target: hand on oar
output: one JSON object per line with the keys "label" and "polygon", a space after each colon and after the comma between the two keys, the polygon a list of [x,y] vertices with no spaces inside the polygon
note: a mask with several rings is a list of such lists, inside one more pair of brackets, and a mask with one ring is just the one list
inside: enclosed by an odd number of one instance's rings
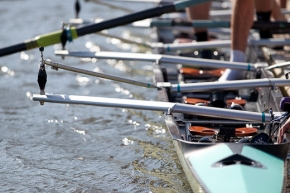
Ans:
{"label": "hand on oar", "polygon": [[208,70],[203,70],[191,68],[181,68],[180,71],[180,73],[187,75],[193,75],[191,76],[202,75],[212,75],[214,77],[220,77],[223,73],[225,70],[224,68],[220,69]]}
{"label": "hand on oar", "polygon": [[[186,104],[192,104],[194,105],[198,103],[202,103],[209,104],[209,101],[207,100],[195,98],[185,98],[184,101]],[[231,105],[233,103],[238,104],[242,106],[244,106],[246,104],[246,100],[242,99],[229,99],[225,101],[228,103],[226,104]]]}

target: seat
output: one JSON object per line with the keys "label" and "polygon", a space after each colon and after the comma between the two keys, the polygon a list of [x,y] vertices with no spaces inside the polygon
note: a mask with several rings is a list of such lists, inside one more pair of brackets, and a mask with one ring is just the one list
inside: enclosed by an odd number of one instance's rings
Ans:
{"label": "seat", "polygon": [[[194,135],[198,135],[205,136],[214,135],[216,132],[216,130],[209,128],[201,126],[191,126],[189,129],[190,133]],[[256,134],[257,133],[257,129],[255,128],[251,128],[243,127],[241,128],[236,128],[235,131],[235,135],[239,137],[251,136]]]}
{"label": "seat", "polygon": [[[195,98],[184,98],[183,101],[184,99],[184,103],[189,104],[196,105],[194,104],[201,103],[206,103],[204,104],[208,105],[209,101],[207,100]],[[246,104],[246,100],[244,99],[228,99],[227,101],[226,99],[227,105],[231,105],[234,101],[235,104],[240,104],[238,105],[244,106]]]}
{"label": "seat", "polygon": [[189,129],[190,133],[194,135],[198,135],[205,136],[213,135],[217,132],[215,130],[210,128],[199,126],[191,126]]}
{"label": "seat", "polygon": [[236,128],[235,133],[235,135],[240,137],[249,136],[255,135],[257,133],[257,129],[255,128],[251,128],[243,127],[241,128]]}

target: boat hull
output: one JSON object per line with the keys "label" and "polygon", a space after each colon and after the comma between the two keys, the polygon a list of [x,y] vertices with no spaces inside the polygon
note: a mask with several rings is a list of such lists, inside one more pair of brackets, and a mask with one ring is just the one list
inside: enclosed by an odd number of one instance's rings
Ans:
{"label": "boat hull", "polygon": [[[183,169],[189,170],[192,175],[189,179],[194,178],[199,185],[197,187],[204,190],[206,192],[224,192],[222,193],[239,192],[243,193],[246,192],[250,193],[263,192],[284,192],[286,171],[286,157],[289,145],[284,144],[284,147],[272,145],[255,145],[258,146],[262,146],[265,151],[270,146],[270,148],[281,152],[282,148],[285,156],[279,157],[275,156],[252,145],[242,144],[227,144],[223,143],[221,144],[216,144],[203,147],[199,144],[179,144],[185,157],[186,165],[188,167]],[[234,159],[238,154],[242,160],[246,158],[253,161],[253,163],[244,163]],[[224,166],[222,163],[224,159],[228,159]],[[197,186],[190,182],[192,187]]]}
{"label": "boat hull", "polygon": [[289,143],[276,145],[268,144],[232,143],[199,143],[186,141],[179,137],[182,135],[174,120],[173,116],[169,115],[165,115],[165,121],[170,133],[180,161],[193,191],[194,192],[228,193],[235,192],[247,193],[266,192],[284,192],[286,187],[287,163],[286,159],[289,147]]}

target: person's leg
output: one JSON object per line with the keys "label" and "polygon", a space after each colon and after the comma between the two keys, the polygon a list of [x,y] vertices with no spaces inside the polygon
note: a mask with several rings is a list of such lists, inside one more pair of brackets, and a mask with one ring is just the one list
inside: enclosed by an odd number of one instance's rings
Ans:
{"label": "person's leg", "polygon": [[[233,12],[231,18],[231,38],[232,42],[231,47],[231,57],[230,61],[237,62],[245,62],[245,52],[247,44],[248,37],[249,31],[253,23],[254,9],[254,1],[252,0],[236,0],[234,3]],[[226,70],[223,75],[219,78],[219,81],[235,80],[243,78],[242,77],[242,71],[236,70],[226,69]]]}
{"label": "person's leg", "polygon": [[[257,21],[270,21],[272,10],[272,8],[275,0],[255,0],[255,4],[256,10]],[[270,31],[268,30],[259,30],[260,37],[261,39],[265,39],[272,38],[272,35]]]}
{"label": "person's leg", "polygon": [[[200,20],[209,20],[210,18],[209,12],[211,7],[211,3],[209,2],[205,3],[204,3],[194,6],[192,6],[188,8],[186,8],[186,11],[188,18],[189,21]],[[208,41],[208,32],[207,28],[194,28],[193,30],[195,38],[196,41],[199,42],[204,41]],[[212,57],[212,51],[210,50],[205,49],[200,51],[200,57],[203,58],[211,59]]]}
{"label": "person's leg", "polygon": [[280,5],[279,4],[278,0],[273,0],[272,9],[272,16],[275,21],[287,21],[287,20],[284,14],[282,14]]}
{"label": "person's leg", "polygon": [[280,6],[280,8],[282,8],[286,9],[287,7],[287,0],[277,0],[275,1],[279,1],[278,2]]}
{"label": "person's leg", "polygon": [[[193,6],[186,8],[187,18],[188,16],[189,21],[198,20],[209,20],[209,12],[211,7],[211,3],[209,1],[208,3],[198,4],[200,5]],[[196,41],[207,41],[208,39],[207,29],[205,28],[195,28],[194,31]]]}

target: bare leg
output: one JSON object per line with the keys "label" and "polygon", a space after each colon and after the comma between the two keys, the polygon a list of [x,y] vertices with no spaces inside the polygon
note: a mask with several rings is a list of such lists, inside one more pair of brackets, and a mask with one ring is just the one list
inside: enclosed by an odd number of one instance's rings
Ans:
{"label": "bare leg", "polygon": [[[210,1],[209,3],[205,3],[194,6],[192,6],[188,8],[186,8],[186,11],[189,21],[196,20],[208,20],[209,18],[209,13],[211,5]],[[196,28],[198,29],[194,29],[195,34],[196,33],[203,32],[207,32],[207,29],[203,28]]]}
{"label": "bare leg", "polygon": [[[210,16],[209,17],[209,12],[211,7],[211,3],[209,1],[208,3],[204,3],[194,6],[192,6],[188,8],[186,8],[186,11],[189,21],[198,20],[209,20]],[[207,28],[197,28],[192,30],[194,30],[194,32],[195,40],[198,42],[204,41],[208,41],[208,32]],[[212,54],[211,50],[203,50],[201,51],[200,52],[200,57],[203,58],[208,58],[208,59],[212,58]]]}
{"label": "bare leg", "polygon": [[272,0],[255,0],[255,6],[257,11],[266,12],[266,11],[270,11],[272,10],[272,6],[273,2]]}
{"label": "bare leg", "polygon": [[[258,22],[259,21],[266,21],[266,22],[270,21],[271,17],[271,15],[272,11],[274,11],[276,15],[278,11],[279,13],[279,7],[274,7],[278,10],[273,10],[273,5],[275,2],[275,0],[255,0],[256,10],[256,14]],[[270,30],[266,30],[260,29],[259,31],[260,37],[261,39],[265,39],[272,38],[272,32],[271,34]]]}
{"label": "bare leg", "polygon": [[279,4],[276,0],[273,0],[272,9],[272,16],[275,21],[287,21],[287,20],[284,14],[282,14],[280,5]]}
{"label": "bare leg", "polygon": [[[236,0],[235,5],[234,3],[233,13],[231,18],[232,28],[231,27],[232,35],[232,50],[238,50],[244,52],[245,52],[246,47],[247,45],[248,33],[253,23],[254,9],[254,4],[253,0]],[[256,10],[260,12],[264,12],[271,11],[272,7],[272,0],[255,0]]]}
{"label": "bare leg", "polygon": [[232,25],[231,30],[232,38],[231,36],[232,42],[232,47],[231,45],[232,50],[238,50],[244,53],[247,45],[248,34],[251,27],[253,23],[254,9],[254,1],[252,0],[236,0],[235,5],[234,3],[233,13],[231,17],[231,21]]}
{"label": "bare leg", "polygon": [[[236,0],[235,4],[234,2],[233,13],[231,19],[232,26],[231,30],[232,32],[231,61],[238,62],[244,62],[245,58],[245,52],[247,44],[248,34],[253,22],[254,10],[254,0]],[[255,4],[257,13],[258,20],[269,20],[272,8],[273,0],[255,0]],[[221,77],[220,77],[219,81],[223,81],[241,79],[243,73],[239,71],[235,70],[227,69]],[[262,33],[267,35],[269,34],[263,32]]]}
{"label": "bare leg", "polygon": [[[231,58],[230,60],[234,62],[245,62],[245,53],[249,31],[253,23],[254,9],[254,1],[252,0],[236,0],[234,3],[233,12],[231,18],[231,25],[232,23],[231,30],[231,38],[232,42],[231,49]],[[236,70],[226,69],[226,70],[223,74],[219,79],[220,82],[231,80],[235,80],[243,78],[242,76],[244,72]]]}
{"label": "bare leg", "polygon": [[287,9],[287,0],[275,0],[280,2],[278,2],[280,6],[280,7],[285,9],[286,7]]}

